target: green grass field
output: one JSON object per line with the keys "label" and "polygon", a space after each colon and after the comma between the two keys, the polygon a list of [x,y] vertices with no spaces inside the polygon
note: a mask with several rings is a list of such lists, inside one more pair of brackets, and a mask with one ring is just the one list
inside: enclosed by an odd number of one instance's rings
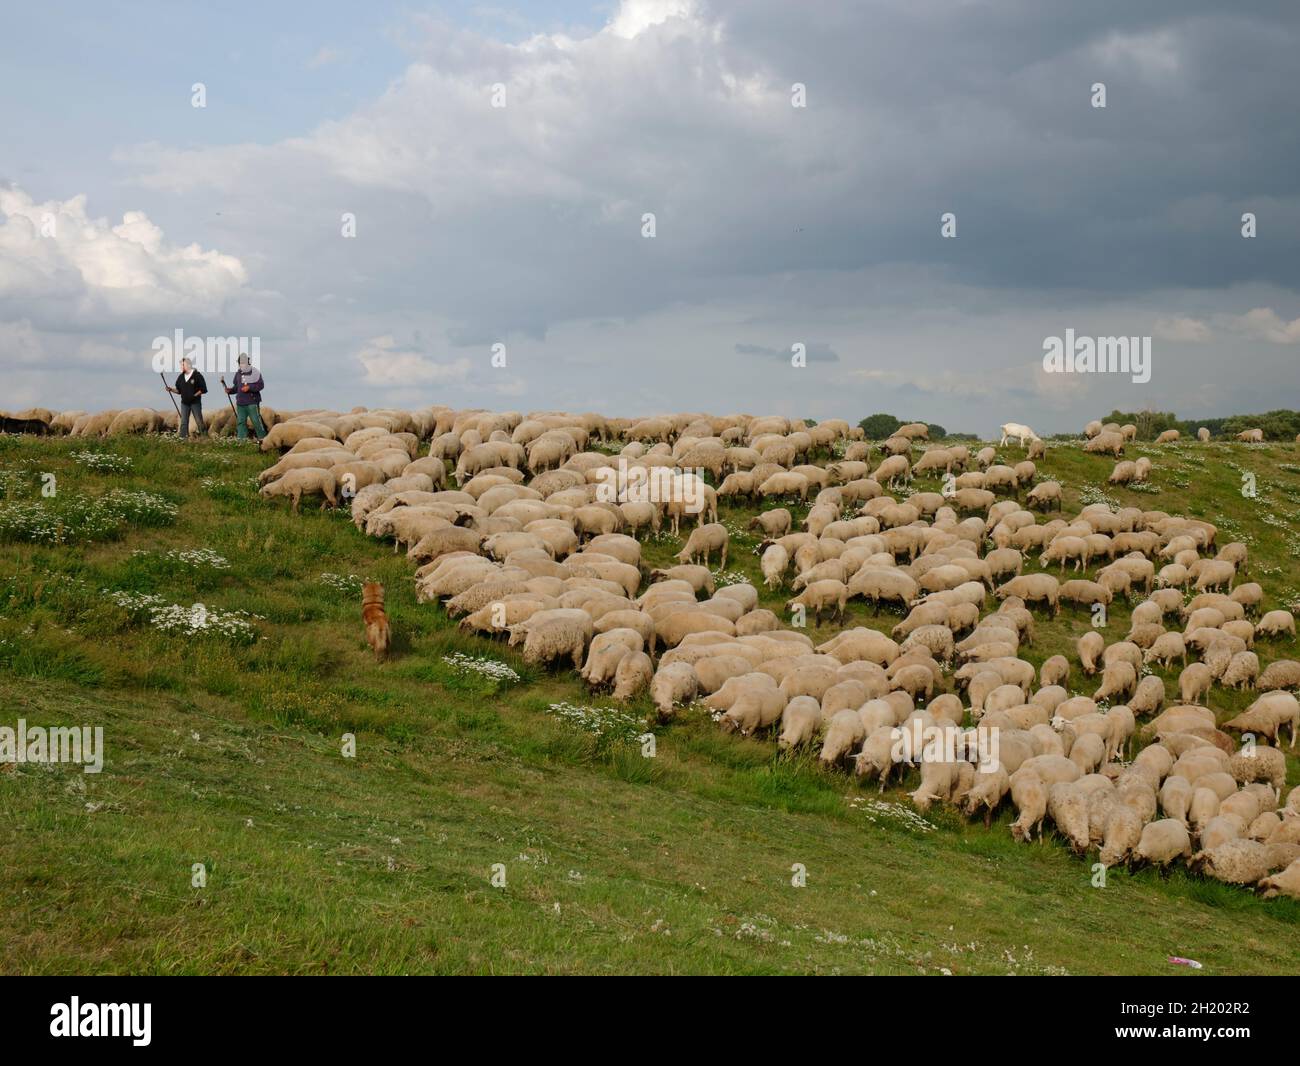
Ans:
{"label": "green grass field", "polygon": [[[1293,974],[1300,971],[1300,906],[1174,872],[1109,870],[1105,887],[1058,842],[1015,845],[1006,811],[989,832],[942,810],[918,818],[898,790],[860,789],[846,773],[820,770],[811,755],[779,755],[771,740],[727,737],[699,710],[655,730],[655,757],[641,754],[647,701],[602,718],[554,714],[552,704],[608,708],[571,673],[528,669],[504,643],[462,635],[438,608],[414,603],[413,564],[337,515],[259,501],[252,482],[269,458],[228,443],[136,438],[97,442],[0,437],[0,548],[0,725],[103,725],[106,745],[104,772],[31,764],[0,766],[0,904],[6,917],[5,973],[866,973],[1043,974],[1188,973],[1165,957],[1191,956],[1210,974]],[[1129,448],[1155,460],[1151,491],[1104,490],[1112,461],[1054,444],[1039,471],[1066,486],[1066,509],[1100,498],[1204,518],[1251,547],[1250,578],[1265,586],[1265,608],[1300,608],[1300,447],[1215,444]],[[385,581],[396,642],[392,660],[376,665],[363,638],[355,578]],[[1090,616],[1065,607],[1056,623],[1039,616],[1030,662],[1064,651],[1076,665],[1071,687],[1090,693],[1072,649]],[[147,622],[146,595],[188,611],[201,602],[214,622],[196,635],[161,631]],[[490,680],[445,662],[456,651],[503,661],[520,674],[518,682]],[[734,536],[727,569],[760,584],[754,536]],[[1253,698],[1215,689],[1210,701],[1224,719]],[[650,564],[666,562],[681,543],[666,535],[645,546]],[[1298,656],[1294,640],[1257,646],[1262,662]],[[30,543],[13,537],[59,535],[51,513],[75,533],[68,544]],[[130,458],[124,470],[73,457],[87,450]],[[857,602],[847,624],[894,625]],[[1128,608],[1115,605],[1106,640],[1128,632]],[[751,512],[724,507],[722,521],[742,532]],[[58,493],[38,514],[44,474],[54,474]],[[119,495],[96,505],[112,489],[155,494],[161,501]],[[763,593],[762,604],[780,612],[786,596]],[[1243,475],[1254,473],[1257,496],[1242,496]],[[347,733],[355,735],[355,758],[341,753]]]}

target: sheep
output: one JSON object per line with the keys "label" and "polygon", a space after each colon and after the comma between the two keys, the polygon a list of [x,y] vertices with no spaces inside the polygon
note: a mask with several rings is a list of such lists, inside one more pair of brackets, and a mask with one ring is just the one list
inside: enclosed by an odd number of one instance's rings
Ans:
{"label": "sheep", "polygon": [[1265,844],[1241,838],[1221,843],[1212,848],[1201,850],[1191,858],[1188,865],[1192,872],[1231,884],[1247,885],[1257,883],[1274,871],[1285,866],[1300,857],[1300,845],[1288,844]]}
{"label": "sheep", "polygon": [[1158,662],[1167,669],[1175,659],[1181,659],[1185,667],[1187,660],[1187,650],[1182,634],[1174,632],[1168,632],[1161,635],[1148,647],[1143,655],[1143,663],[1148,665],[1153,662]]}
{"label": "sheep", "polygon": [[1128,705],[1135,715],[1151,715],[1159,712],[1163,705],[1165,697],[1164,681],[1156,675],[1149,675],[1140,679],[1134,694],[1130,697]]}
{"label": "sheep", "polygon": [[1300,662],[1293,660],[1276,660],[1267,667],[1259,676],[1256,687],[1262,692],[1300,687]]}
{"label": "sheep", "polygon": [[857,777],[868,780],[875,776],[879,781],[879,791],[883,792],[892,771],[899,764],[895,757],[903,732],[894,726],[881,726],[869,734],[863,743],[861,749],[854,758],[855,766],[854,772]]}
{"label": "sheep", "polygon": [[1070,668],[1068,660],[1063,655],[1054,655],[1045,661],[1042,665],[1039,676],[1040,685],[1047,686],[1064,685],[1068,680]]}
{"label": "sheep", "polygon": [[613,698],[621,702],[627,702],[652,685],[653,667],[649,656],[643,651],[632,651],[621,658],[616,669],[614,679]]}
{"label": "sheep", "polygon": [[853,710],[846,709],[836,713],[827,724],[825,735],[819,761],[825,766],[835,765],[856,748],[860,747],[866,738],[864,726],[857,712]]}
{"label": "sheep", "polygon": [[832,609],[832,615],[842,621],[845,616],[845,608],[850,589],[842,582],[828,579],[813,582],[797,595],[786,602],[786,610],[793,613],[798,607],[811,612],[814,622],[822,610]]}
{"label": "sheep", "polygon": [[918,812],[927,812],[936,800],[949,801],[957,789],[961,778],[961,768],[973,769],[969,763],[962,761],[941,761],[933,759],[924,759],[921,764],[921,779],[919,787],[908,795]]}
{"label": "sheep", "polygon": [[288,496],[291,501],[291,509],[294,514],[299,513],[299,505],[303,494],[322,496],[321,511],[327,506],[337,509],[338,505],[336,477],[328,470],[316,468],[290,470],[276,480],[263,485],[258,494],[263,500],[276,496]]}
{"label": "sheep", "polygon": [[1291,747],[1295,746],[1297,730],[1300,725],[1300,702],[1289,692],[1275,691],[1263,694],[1241,714],[1224,723],[1223,729],[1244,732],[1259,733],[1275,743],[1279,742],[1283,726],[1291,724]]}
{"label": "sheep", "polygon": [[1012,837],[1020,843],[1032,840],[1036,829],[1041,834],[1041,825],[1047,813],[1048,787],[1037,773],[1023,766],[1009,777],[1009,790],[1018,815],[1011,827]]}
{"label": "sheep", "polygon": [[962,808],[967,817],[973,817],[983,808],[985,828],[990,826],[993,812],[1010,790],[1010,776],[1003,765],[998,765],[994,770],[976,772],[975,780],[965,797]]}
{"label": "sheep", "polygon": [[1060,484],[1055,481],[1046,481],[1034,486],[1026,496],[1027,505],[1045,511],[1051,510],[1053,506],[1059,511],[1062,507],[1062,493]]}
{"label": "sheep", "polygon": [[720,553],[720,568],[725,570],[729,539],[726,527],[720,523],[709,523],[698,527],[691,532],[686,545],[676,557],[681,563],[692,563],[701,555],[707,563],[711,554],[716,551]]}
{"label": "sheep", "polygon": [[655,673],[651,682],[651,696],[656,708],[660,722],[669,720],[674,714],[676,706],[693,700],[698,692],[699,683],[693,667],[686,662],[674,662],[662,665]]}
{"label": "sheep", "polygon": [[594,626],[591,616],[584,610],[561,608],[537,612],[526,621],[510,627],[510,644],[524,643],[524,660],[530,664],[547,664],[564,657],[571,658],[575,672],[582,668],[587,645],[592,639]]}
{"label": "sheep", "polygon": [[780,720],[782,729],[778,742],[780,748],[790,750],[813,741],[822,724],[822,715],[816,700],[808,696],[801,696],[793,699],[785,706]]}
{"label": "sheep", "polygon": [[1119,864],[1130,858],[1140,846],[1145,826],[1139,815],[1127,806],[1120,804],[1114,807],[1105,825],[1103,843],[1098,859],[1104,866],[1109,867]]}
{"label": "sheep", "polygon": [[789,553],[785,547],[779,544],[772,544],[764,550],[760,560],[761,569],[765,583],[770,590],[779,587],[783,580],[784,573],[790,562]]}
{"label": "sheep", "polygon": [[1259,659],[1253,652],[1240,652],[1233,655],[1228,664],[1227,669],[1220,679],[1222,685],[1226,688],[1245,688],[1253,685],[1259,673]]}
{"label": "sheep", "polygon": [[1257,885],[1257,890],[1263,899],[1271,899],[1281,895],[1285,895],[1295,899],[1300,899],[1300,859],[1296,859],[1287,866],[1282,872],[1260,879]]}
{"label": "sheep", "polygon": [[1286,635],[1294,638],[1296,634],[1296,627],[1294,618],[1290,612],[1285,610],[1273,610],[1264,614],[1255,628],[1256,635],[1273,637]]}
{"label": "sheep", "polygon": [[1033,574],[1016,577],[997,588],[995,594],[999,600],[1004,600],[1009,596],[1014,596],[1027,602],[1042,602],[1048,604],[1054,617],[1059,612],[1059,584],[1056,578],[1046,574]]}
{"label": "sheep", "polygon": [[1135,867],[1142,865],[1152,865],[1163,871],[1176,859],[1189,860],[1192,854],[1191,839],[1186,825],[1178,819],[1167,818],[1148,823],[1143,828],[1138,842],[1132,853],[1131,865]]}

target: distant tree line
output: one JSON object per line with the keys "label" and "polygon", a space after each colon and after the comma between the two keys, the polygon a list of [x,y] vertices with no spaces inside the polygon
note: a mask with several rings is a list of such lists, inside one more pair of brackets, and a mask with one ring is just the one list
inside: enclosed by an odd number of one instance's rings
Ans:
{"label": "distant tree line", "polygon": [[[859,423],[868,440],[883,440],[894,434],[901,426],[920,419],[900,419],[890,414],[878,413],[862,419]],[[978,439],[975,435],[966,433],[949,434],[942,425],[926,423],[931,441],[948,437],[955,439],[970,440]]]}
{"label": "distant tree line", "polygon": [[1136,425],[1139,440],[1152,440],[1165,430],[1176,429],[1185,437],[1194,437],[1200,427],[1208,428],[1212,437],[1232,437],[1244,430],[1258,427],[1268,440],[1293,440],[1300,432],[1300,411],[1280,409],[1261,414],[1234,415],[1225,417],[1188,420],[1179,419],[1175,413],[1150,411],[1132,412],[1113,411],[1100,421]]}

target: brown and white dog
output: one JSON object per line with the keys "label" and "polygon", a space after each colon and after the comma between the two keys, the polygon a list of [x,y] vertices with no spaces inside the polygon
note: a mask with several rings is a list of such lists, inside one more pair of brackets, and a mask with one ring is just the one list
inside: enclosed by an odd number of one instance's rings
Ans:
{"label": "brown and white dog", "polygon": [[381,583],[368,582],[363,585],[362,595],[363,601],[362,613],[366,638],[375,653],[376,661],[385,658],[388,650],[391,632],[387,615],[384,606],[384,587]]}

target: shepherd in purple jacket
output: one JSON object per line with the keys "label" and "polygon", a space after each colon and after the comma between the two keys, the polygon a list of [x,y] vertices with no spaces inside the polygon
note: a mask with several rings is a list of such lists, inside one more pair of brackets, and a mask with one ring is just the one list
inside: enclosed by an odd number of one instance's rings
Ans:
{"label": "shepherd in purple jacket", "polygon": [[264,382],[260,371],[252,366],[248,354],[240,354],[238,358],[239,369],[234,377],[234,385],[226,389],[227,394],[236,395],[237,436],[242,440],[247,439],[247,424],[251,420],[255,437],[259,440],[266,436],[266,431],[260,415],[260,403]]}

